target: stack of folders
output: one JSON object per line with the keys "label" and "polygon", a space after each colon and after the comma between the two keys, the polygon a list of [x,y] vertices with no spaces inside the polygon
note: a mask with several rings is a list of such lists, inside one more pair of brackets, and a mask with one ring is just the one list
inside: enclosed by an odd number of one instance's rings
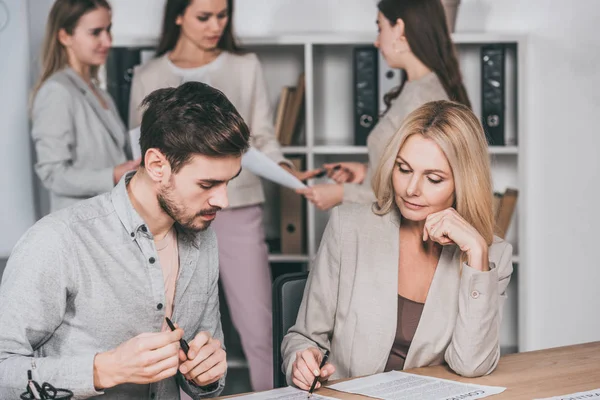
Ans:
{"label": "stack of folders", "polygon": [[496,225],[495,234],[501,238],[505,238],[507,232],[515,210],[518,194],[518,190],[510,188],[507,188],[503,194],[498,192],[494,192],[494,201],[493,205]]}
{"label": "stack of folders", "polygon": [[297,133],[301,124],[301,120],[303,116],[304,108],[305,84],[305,77],[303,72],[298,77],[297,85],[294,87],[286,86],[282,88],[275,118],[275,133],[276,137],[282,146],[288,146],[297,141]]}

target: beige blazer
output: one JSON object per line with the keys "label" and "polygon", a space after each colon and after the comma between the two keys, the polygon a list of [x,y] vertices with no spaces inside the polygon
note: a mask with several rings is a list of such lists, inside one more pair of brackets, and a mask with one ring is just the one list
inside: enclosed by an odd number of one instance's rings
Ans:
{"label": "beige blazer", "polygon": [[81,200],[109,191],[114,187],[113,176],[114,167],[126,161],[129,155],[129,147],[125,127],[110,96],[99,88],[96,90],[108,105],[108,109],[104,109],[90,87],[75,71],[67,67],[48,78],[36,94],[32,108],[32,136],[35,147],[37,159],[35,170],[43,185],[50,193],[51,212],[73,204]]}
{"label": "beige blazer", "polygon": [[368,158],[367,173],[363,182],[359,184],[349,183],[344,184],[344,191],[343,202],[353,202],[365,204],[371,204],[376,200],[372,188],[372,178],[378,167],[388,143],[401,126],[406,116],[427,102],[439,100],[447,100],[448,98],[444,88],[436,74],[432,72],[419,79],[406,82],[401,93],[393,102],[390,108],[380,119],[367,138]]}
{"label": "beige blazer", "polygon": [[[292,384],[291,373],[296,352],[311,346],[331,350],[329,361],[337,368],[331,379],[368,375],[383,371],[395,338],[397,319],[397,296],[400,218],[397,210],[381,217],[371,212],[371,206],[351,203],[333,209],[313,268],[310,273],[296,323],[289,331],[282,342],[283,367],[288,384]],[[417,330],[405,362],[405,369],[446,363],[458,374],[469,377],[483,376],[494,371],[500,356],[499,339],[500,325],[507,288],[512,271],[512,246],[496,238],[489,250],[490,272],[481,272],[463,264],[461,273],[460,252],[457,246],[445,246],[442,251]]]}
{"label": "beige blazer", "polygon": [[[251,130],[250,145],[264,153],[277,163],[284,163],[293,166],[290,162],[285,159],[274,133],[273,115],[260,62],[255,54],[251,53],[241,55],[225,52],[220,55],[219,66],[210,70],[208,74],[206,83],[222,91],[236,108]],[[141,122],[143,111],[140,107],[142,100],[153,91],[162,88],[179,86],[182,82],[182,78],[175,73],[166,54],[141,66],[135,68],[130,97],[130,129],[139,126]],[[240,175],[228,185],[228,195],[230,207],[241,207],[263,203],[265,199],[260,178],[247,170],[243,170]]]}

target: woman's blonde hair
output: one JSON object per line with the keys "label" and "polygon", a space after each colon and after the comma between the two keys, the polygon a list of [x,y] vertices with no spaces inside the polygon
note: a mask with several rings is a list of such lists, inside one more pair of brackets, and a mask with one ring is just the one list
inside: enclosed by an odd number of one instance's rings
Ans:
{"label": "woman's blonde hair", "polygon": [[489,246],[493,242],[494,222],[492,207],[493,197],[489,158],[486,138],[480,122],[469,108],[459,103],[444,100],[427,103],[408,115],[400,128],[389,142],[373,179],[372,184],[377,200],[373,210],[380,215],[387,214],[396,207],[392,179],[392,175],[398,153],[408,138],[413,135],[420,134],[425,138],[433,140],[441,149],[447,158],[453,174],[455,185],[455,207],[457,212],[480,233]]}
{"label": "woman's blonde hair", "polygon": [[[104,8],[111,10],[109,3],[105,0],[56,0],[52,7],[48,18],[42,52],[41,74],[32,94],[32,100],[44,82],[53,74],[68,65],[68,57],[66,49],[59,40],[59,33],[61,29],[65,30],[67,34],[72,35],[81,17],[85,14],[99,8]],[[90,71],[92,79],[97,80],[99,66],[92,66]]]}

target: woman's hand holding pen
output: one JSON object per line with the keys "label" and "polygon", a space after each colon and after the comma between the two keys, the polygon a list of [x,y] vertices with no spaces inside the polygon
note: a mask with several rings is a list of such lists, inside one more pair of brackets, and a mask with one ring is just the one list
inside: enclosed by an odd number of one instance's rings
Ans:
{"label": "woman's hand holding pen", "polygon": [[447,209],[428,215],[424,226],[423,237],[423,241],[431,240],[442,245],[455,244],[467,255],[467,264],[471,267],[481,271],[489,271],[488,250],[487,244],[479,232],[471,225],[453,208],[447,208]]}
{"label": "woman's hand holding pen", "polygon": [[173,331],[168,331],[157,333],[143,333],[123,343],[113,350],[97,354],[94,360],[94,386],[98,389],[106,389],[125,383],[146,384],[160,381],[175,375],[179,367],[179,356],[180,346],[179,341],[183,335],[183,330],[177,329]]}
{"label": "woman's hand holding pen", "polygon": [[321,170],[309,171],[311,174],[317,171],[321,171],[320,174],[313,175],[319,177],[326,174],[337,183],[335,184],[319,184],[306,188],[296,190],[297,193],[303,195],[318,208],[325,211],[330,209],[342,203],[344,194],[344,188],[342,183],[362,183],[366,177],[367,168],[366,164],[355,162],[341,162],[343,163],[325,164]]}
{"label": "woman's hand holding pen", "polygon": [[[320,381],[325,381],[335,372],[335,368],[332,364],[326,363],[320,370],[319,366],[323,357],[323,353],[318,348],[310,347],[305,350],[296,352],[296,358],[292,366],[292,378],[294,385],[303,390],[309,390],[316,376],[318,376]],[[316,389],[321,388],[321,383],[317,382]]]}
{"label": "woman's hand holding pen", "polygon": [[299,180],[301,181],[305,181],[313,178],[320,174],[322,171],[319,169],[307,171],[300,171],[290,168],[288,164],[282,163],[281,162],[280,166],[288,172],[293,175]]}
{"label": "woman's hand holding pen", "polygon": [[199,332],[193,340],[189,342],[189,349],[187,357],[182,349],[179,352],[179,359],[181,363],[179,370],[189,381],[193,381],[200,386],[206,386],[219,380],[225,373],[227,369],[226,357],[226,353],[223,349],[219,340],[214,338],[207,332]]}
{"label": "woman's hand holding pen", "polygon": [[366,177],[367,167],[366,163],[354,162],[342,162],[338,163],[324,164],[323,166],[327,171],[327,176],[337,183],[362,183]]}

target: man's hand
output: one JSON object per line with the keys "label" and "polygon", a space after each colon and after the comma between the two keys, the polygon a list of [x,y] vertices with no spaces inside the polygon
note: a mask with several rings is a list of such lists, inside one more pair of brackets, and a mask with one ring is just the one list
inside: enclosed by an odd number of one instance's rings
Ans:
{"label": "man's hand", "polygon": [[183,330],[177,329],[173,331],[154,333],[143,333],[123,343],[113,350],[97,354],[94,360],[94,386],[98,389],[106,389],[125,383],[146,384],[160,381],[175,375],[179,366],[179,354],[180,348],[179,341],[183,335]]}
{"label": "man's hand", "polygon": [[181,363],[179,370],[189,381],[193,381],[197,386],[206,386],[218,381],[225,373],[227,369],[226,352],[222,349],[220,340],[214,338],[207,332],[199,332],[196,336],[189,344],[189,349],[187,358],[183,350],[179,350],[179,359]]}

